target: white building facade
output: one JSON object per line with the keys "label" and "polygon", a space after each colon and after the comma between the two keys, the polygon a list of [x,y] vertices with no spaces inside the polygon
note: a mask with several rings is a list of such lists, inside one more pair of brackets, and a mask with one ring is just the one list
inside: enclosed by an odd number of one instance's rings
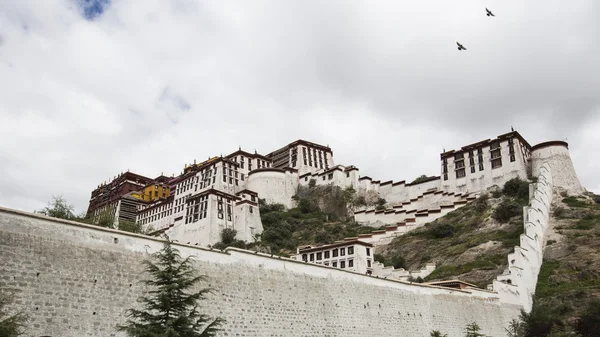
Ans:
{"label": "white building facade", "polygon": [[373,267],[373,245],[359,240],[350,240],[348,241],[341,241],[326,245],[315,247],[311,246],[307,246],[297,249],[297,254],[291,257],[299,261],[323,265],[355,272],[363,274],[371,274]]}
{"label": "white building facade", "polygon": [[[586,190],[580,185],[575,186],[570,182],[578,180],[569,155],[567,143],[561,142],[547,142],[532,147],[516,130],[492,139],[488,139],[450,151],[444,151],[441,155],[440,175],[417,182],[375,180],[367,176],[361,176],[358,168],[354,166],[335,165],[332,148],[303,140],[298,140],[266,155],[238,150],[226,156],[213,157],[201,163],[186,165],[182,174],[167,181],[171,191],[170,197],[139,206],[136,220],[145,227],[166,233],[175,240],[191,244],[210,245],[220,241],[220,231],[225,228],[234,228],[238,233],[237,239],[251,242],[263,231],[258,208],[258,197],[269,203],[281,203],[287,208],[295,207],[294,197],[299,186],[309,186],[312,180],[315,185],[334,185],[343,188],[353,187],[357,192],[368,192],[386,200],[385,210],[363,209],[357,210],[356,220],[366,223],[394,225],[403,221],[407,223],[418,220],[431,221],[445,213],[451,205],[461,206],[492,186],[502,186],[507,181],[516,177],[526,179],[536,175],[541,161],[550,161],[553,170],[562,172],[569,190],[575,194]],[[557,187],[562,184],[557,180]]]}

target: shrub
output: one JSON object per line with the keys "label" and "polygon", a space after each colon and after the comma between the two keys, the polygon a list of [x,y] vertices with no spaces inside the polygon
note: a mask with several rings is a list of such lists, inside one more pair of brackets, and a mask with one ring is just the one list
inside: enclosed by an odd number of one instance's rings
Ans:
{"label": "shrub", "polygon": [[376,203],[376,210],[385,210],[385,204],[388,202],[383,198],[379,198]]}
{"label": "shrub", "polygon": [[592,198],[596,204],[600,204],[600,195],[598,195],[594,194],[592,197]]}
{"label": "shrub", "polygon": [[431,236],[435,238],[443,238],[452,236],[454,233],[454,228],[452,225],[448,224],[435,224],[430,230]]}
{"label": "shrub", "polygon": [[426,175],[421,175],[413,180],[410,184],[417,184],[425,181],[429,179],[430,178]]}
{"label": "shrub", "polygon": [[374,254],[374,261],[379,262],[385,265],[386,261],[385,263],[385,257],[381,254]]}
{"label": "shrub", "polygon": [[447,334],[443,334],[438,330],[434,330],[430,332],[430,337],[445,337],[449,336]]}
{"label": "shrub", "polygon": [[491,192],[493,198],[500,198],[502,195],[502,191],[500,190],[495,190]]}
{"label": "shrub", "polygon": [[581,335],[586,336],[593,336],[600,331],[600,302],[596,301],[590,303],[581,317],[577,324],[577,330]]}
{"label": "shrub", "polygon": [[514,201],[503,201],[496,209],[492,217],[496,220],[502,223],[507,222],[510,218],[514,216],[521,215],[523,211],[522,206],[518,203]]}
{"label": "shrub", "polygon": [[565,209],[562,207],[558,207],[554,210],[553,215],[553,216],[557,218],[561,218],[564,214]]}
{"label": "shrub", "polygon": [[526,181],[524,181],[517,177],[510,180],[506,182],[503,188],[502,193],[507,196],[525,200],[529,198],[529,183]]}
{"label": "shrub", "polygon": [[406,262],[404,257],[400,255],[396,255],[391,258],[391,264],[395,269],[399,269],[401,268],[406,269]]}
{"label": "shrub", "polygon": [[316,181],[315,179],[311,179],[309,182],[309,185],[307,186],[311,187],[311,188],[316,186]]}
{"label": "shrub", "polygon": [[226,245],[229,245],[233,243],[237,234],[237,230],[230,228],[224,228],[221,232],[220,234],[221,238],[221,242]]}
{"label": "shrub", "polygon": [[553,244],[557,242],[554,240],[548,240],[547,243],[547,245],[552,245]]}

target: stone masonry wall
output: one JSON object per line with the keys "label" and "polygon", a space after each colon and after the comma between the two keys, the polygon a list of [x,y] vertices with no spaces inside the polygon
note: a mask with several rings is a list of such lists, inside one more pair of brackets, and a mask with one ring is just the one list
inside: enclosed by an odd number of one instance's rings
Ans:
{"label": "stone masonry wall", "polygon": [[[476,321],[486,335],[500,337],[505,335],[504,328],[511,319],[518,316],[521,306],[501,303],[494,292],[473,294],[465,291],[391,281],[322,266],[315,265],[233,249],[223,252],[176,244],[183,256],[193,255],[198,270],[210,278],[203,286],[211,286],[216,290],[204,304],[207,313],[220,316],[228,321],[219,336],[409,336],[428,336],[431,330],[438,329],[452,337],[463,336],[466,323]],[[123,336],[115,332],[114,325],[124,321],[124,311],[136,303],[136,298],[145,290],[139,281],[145,278],[140,262],[151,253],[161,248],[162,243],[157,239],[0,208],[0,285],[19,289],[17,309],[22,309],[32,317],[28,336],[97,337]]]}

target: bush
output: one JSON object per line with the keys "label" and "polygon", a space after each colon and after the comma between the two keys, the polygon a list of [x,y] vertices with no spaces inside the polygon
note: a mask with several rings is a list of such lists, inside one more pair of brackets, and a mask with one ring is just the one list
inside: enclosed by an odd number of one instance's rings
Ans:
{"label": "bush", "polygon": [[428,180],[430,178],[426,175],[421,175],[413,180],[409,185],[416,184],[423,182]]}
{"label": "bush", "polygon": [[388,202],[383,198],[379,198],[377,202],[376,201],[376,205],[375,209],[378,210],[385,210],[385,204]]}
{"label": "bush", "polygon": [[225,245],[231,245],[235,240],[236,234],[237,236],[237,232],[235,229],[229,228],[224,228],[221,232],[220,234],[221,238],[221,242]]}
{"label": "bush", "polygon": [[496,209],[492,217],[499,222],[504,223],[508,221],[513,217],[522,214],[523,210],[522,206],[518,203],[514,201],[503,201]]}
{"label": "bush", "polygon": [[503,188],[502,193],[507,196],[516,198],[520,199],[529,200],[529,183],[526,181],[524,181],[517,177],[510,180],[506,182]]}
{"label": "bush", "polygon": [[383,255],[379,254],[374,254],[374,260],[377,262],[379,262],[385,265],[386,261],[385,263],[385,257]]}
{"label": "bush", "polygon": [[434,224],[430,230],[430,232],[431,236],[435,238],[444,238],[452,236],[454,233],[454,228],[452,225],[448,224]]}
{"label": "bush", "polygon": [[308,186],[311,187],[311,188],[316,186],[316,180],[314,179],[310,179],[309,184]]}
{"label": "bush", "polygon": [[553,215],[553,216],[557,218],[561,218],[564,214],[565,209],[562,207],[558,207],[554,210]]}
{"label": "bush", "polygon": [[406,262],[403,256],[399,255],[396,255],[391,258],[391,264],[395,269],[399,269],[401,268],[406,269]]}

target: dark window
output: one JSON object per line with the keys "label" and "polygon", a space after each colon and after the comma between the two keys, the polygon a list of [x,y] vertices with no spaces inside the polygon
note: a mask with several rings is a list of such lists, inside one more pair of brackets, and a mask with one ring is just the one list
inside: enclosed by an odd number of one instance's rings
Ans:
{"label": "dark window", "polygon": [[328,175],[328,179],[331,180],[333,179],[333,173],[331,173]]}
{"label": "dark window", "polygon": [[516,160],[515,156],[516,155],[512,154],[510,156],[510,161],[513,162]]}
{"label": "dark window", "polygon": [[320,252],[319,251],[316,255],[316,259],[318,260],[322,260],[322,253]]}
{"label": "dark window", "polygon": [[371,266],[371,260],[367,259],[367,267],[370,268]]}
{"label": "dark window", "polygon": [[307,262],[307,254],[303,254],[302,256],[302,260],[305,262]]}
{"label": "dark window", "polygon": [[337,267],[337,262],[332,262],[332,267]]}
{"label": "dark window", "polygon": [[333,249],[332,252],[332,257],[337,257],[338,255],[338,249]]}
{"label": "dark window", "polygon": [[348,247],[348,255],[350,255],[354,254],[354,247]]}
{"label": "dark window", "polygon": [[471,166],[471,173],[475,173],[476,172],[475,167],[476,166]]}
{"label": "dark window", "polygon": [[367,254],[365,255],[370,256],[370,248],[366,248],[366,252]]}
{"label": "dark window", "polygon": [[345,268],[345,261],[340,261],[340,268]]}
{"label": "dark window", "polygon": [[340,248],[340,256],[344,256],[345,254],[345,248]]}
{"label": "dark window", "polygon": [[480,163],[479,166],[479,171],[483,171],[484,170],[484,166],[483,163]]}
{"label": "dark window", "polygon": [[456,170],[456,178],[460,178],[465,177],[465,170],[463,167],[462,169]]}
{"label": "dark window", "polygon": [[311,253],[310,256],[310,260],[311,262],[314,261],[314,253]]}
{"label": "dark window", "polygon": [[330,253],[329,251],[325,251],[324,254],[324,258],[326,259],[330,258]]}
{"label": "dark window", "polygon": [[348,261],[348,267],[351,268],[353,267],[353,260],[351,259],[349,260]]}
{"label": "dark window", "polygon": [[497,168],[502,166],[502,163],[501,158],[496,158],[498,159],[493,159],[492,162],[492,169]]}
{"label": "dark window", "polygon": [[444,180],[448,180],[448,175],[446,174],[444,174]]}

